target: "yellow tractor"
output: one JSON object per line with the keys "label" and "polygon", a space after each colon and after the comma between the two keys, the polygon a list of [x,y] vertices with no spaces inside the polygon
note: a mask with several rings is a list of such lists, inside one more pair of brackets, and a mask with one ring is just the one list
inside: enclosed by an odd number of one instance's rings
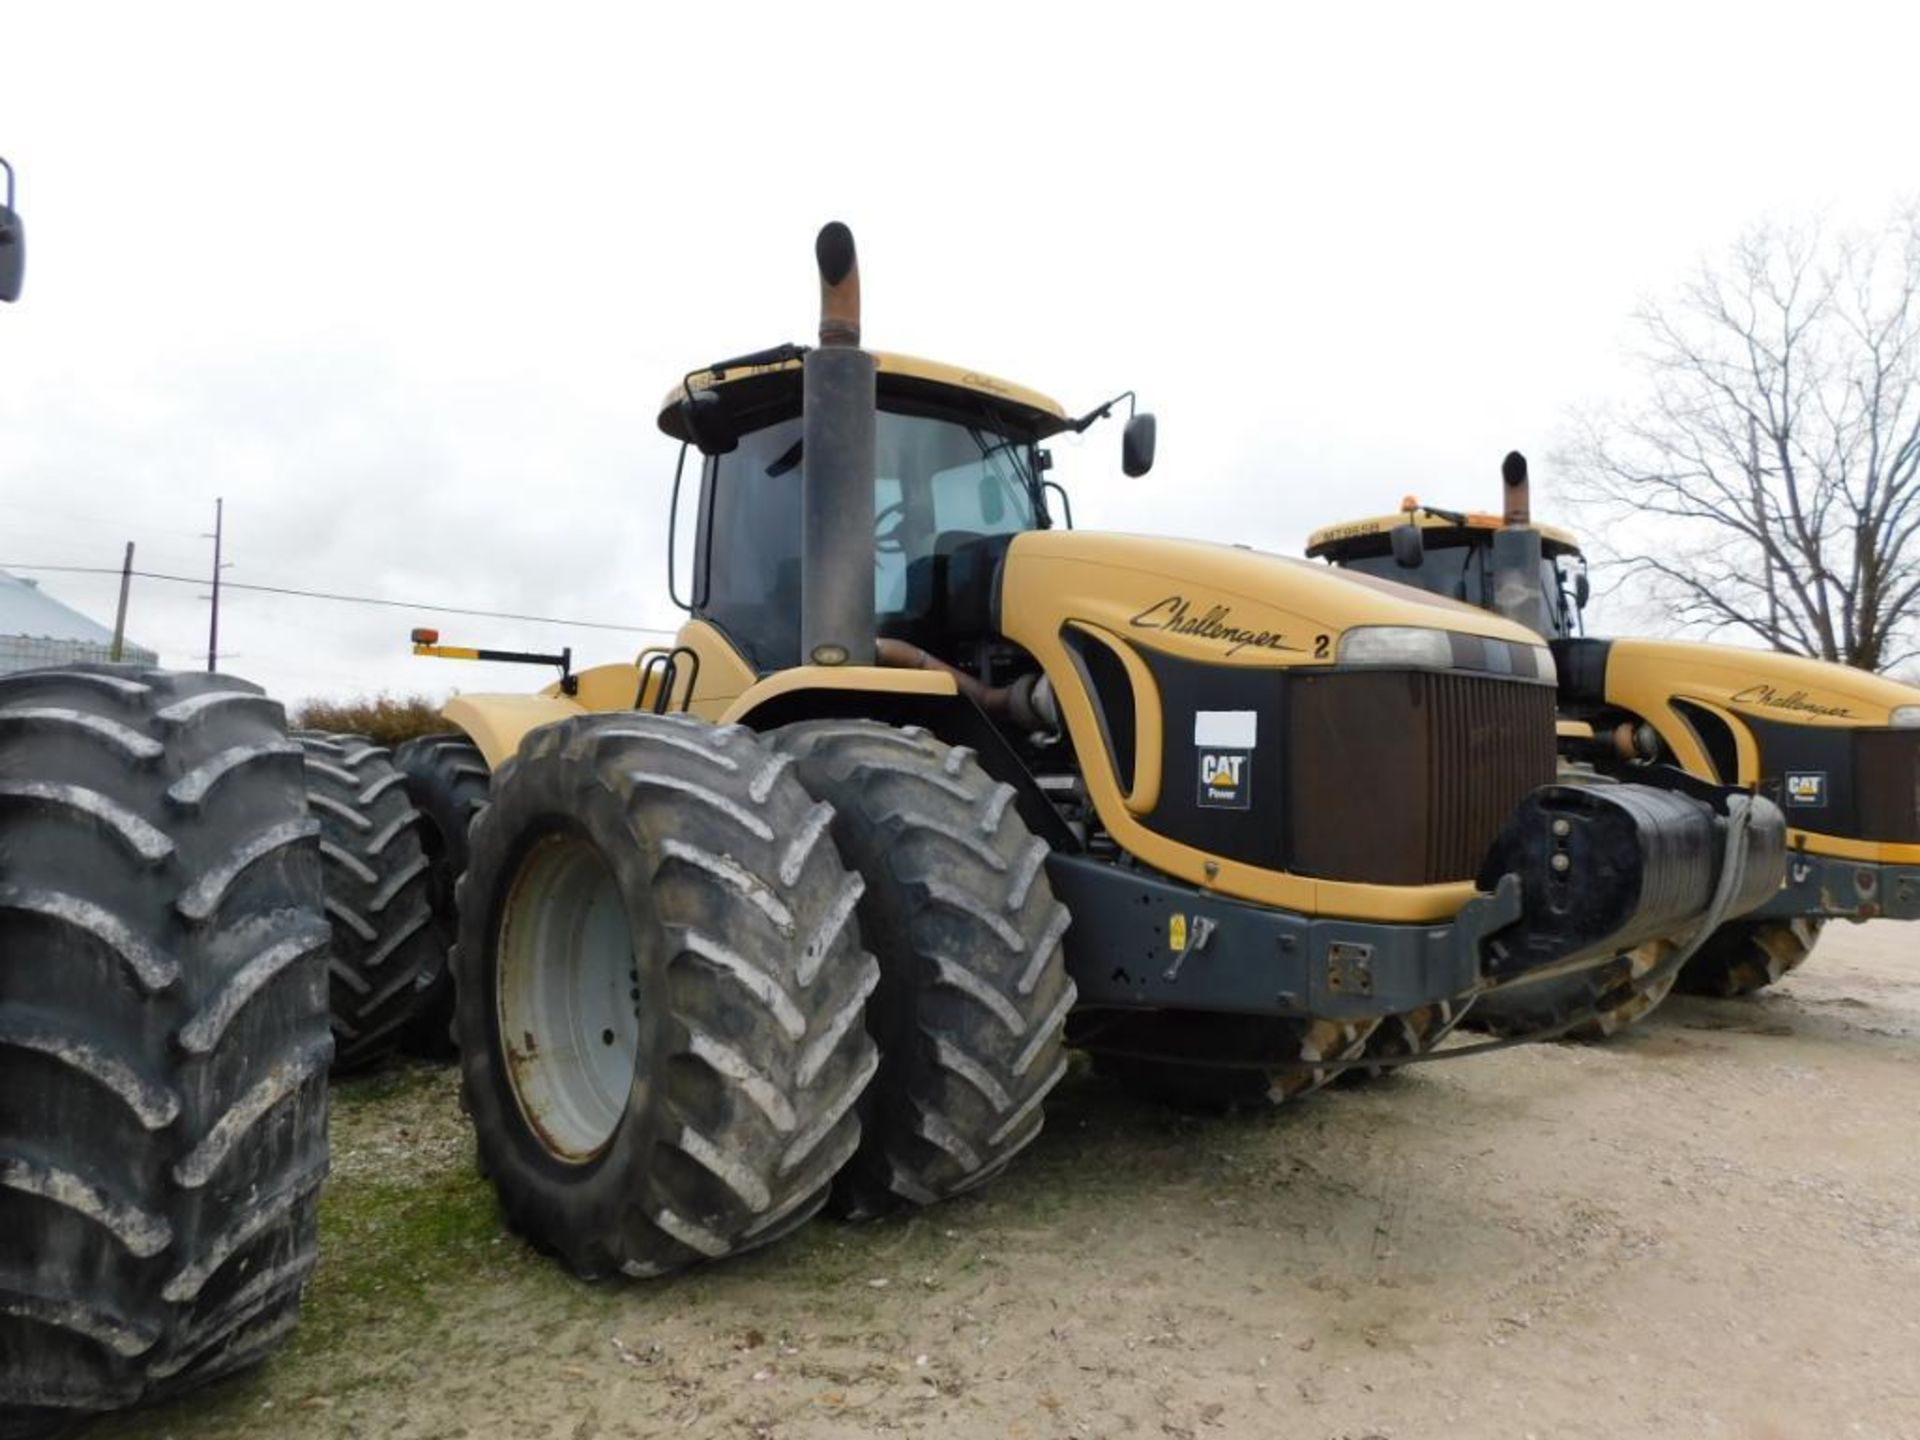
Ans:
{"label": "yellow tractor", "polygon": [[[1771,985],[1802,962],[1828,919],[1920,918],[1920,689],[1845,666],[1730,646],[1634,638],[1602,639],[1585,636],[1583,616],[1589,593],[1585,558],[1573,533],[1529,521],[1527,462],[1515,451],[1504,463],[1502,513],[1462,513],[1406,500],[1400,513],[1330,526],[1312,535],[1306,552],[1352,573],[1414,585],[1437,595],[1506,614],[1551,640],[1559,681],[1563,758],[1589,774],[1634,780],[1656,765],[1676,766],[1705,781],[1754,789],[1784,809],[1790,854],[1784,884],[1756,910],[1719,928],[1673,976],[1674,989],[1717,996],[1743,995]],[[1577,985],[1520,989],[1477,1010],[1477,1021],[1523,1028],[1544,1023],[1584,998]],[[1616,1025],[1645,1013],[1666,991],[1624,996],[1608,1017]]]}
{"label": "yellow tractor", "polygon": [[[699,460],[691,574],[670,582],[690,615],[672,647],[574,673],[570,658],[460,649],[418,632],[421,653],[551,661],[562,676],[538,695],[461,695],[444,709],[455,729],[410,756],[415,805],[437,825],[442,894],[454,893],[454,1031],[482,1161],[513,1224],[583,1274],[654,1274],[773,1241],[832,1199],[846,1215],[930,1202],[982,1183],[1035,1138],[1070,1044],[1130,1084],[1180,1101],[1270,1101],[1301,1093],[1340,1071],[1412,1058],[1484,992],[1535,975],[1608,970],[1640,939],[1717,925],[1777,890],[1783,862],[1781,811],[1723,786],[1555,786],[1555,664],[1538,635],[1475,607],[1233,546],[1057,527],[1046,442],[1109,415],[1128,395],[1076,418],[1046,396],[978,372],[860,349],[859,283],[851,234],[834,224],[820,233],[821,344],[765,350],[694,371],[666,397],[660,427]],[[1139,475],[1152,464],[1153,420],[1139,413],[1124,428],[1124,468]]]}

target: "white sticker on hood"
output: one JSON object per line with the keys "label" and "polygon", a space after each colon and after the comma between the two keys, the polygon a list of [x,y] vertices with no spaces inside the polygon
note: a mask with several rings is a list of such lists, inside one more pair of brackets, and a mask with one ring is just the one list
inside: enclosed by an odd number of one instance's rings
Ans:
{"label": "white sticker on hood", "polygon": [[1199,748],[1251,750],[1257,745],[1257,712],[1251,710],[1203,711],[1195,712],[1194,743]]}

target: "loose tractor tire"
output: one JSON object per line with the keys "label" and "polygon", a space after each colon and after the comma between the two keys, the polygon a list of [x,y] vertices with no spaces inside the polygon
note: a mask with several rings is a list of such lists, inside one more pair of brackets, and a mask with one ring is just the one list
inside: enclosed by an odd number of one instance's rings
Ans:
{"label": "loose tractor tire", "polygon": [[800,1225],[826,1201],[833,1178],[859,1145],[858,1100],[879,1064],[862,1015],[880,975],[854,920],[862,882],[843,867],[827,832],[832,811],[806,794],[788,761],[743,727],[718,728],[689,718],[625,713],[571,719],[533,731],[494,777],[491,801],[472,826],[469,867],[461,883],[455,1019],[465,1102],[475,1124],[480,1158],[512,1226],[585,1276],[658,1274],[771,1242]]}
{"label": "loose tractor tire", "polygon": [[87,1414],[178,1392],[259,1361],[290,1332],[316,1251],[316,1198],[327,1168],[327,947],[317,823],[308,816],[300,747],[287,739],[281,707],[253,687],[226,677],[88,665],[0,677],[0,1435],[29,1434]]}
{"label": "loose tractor tire", "polygon": [[1018,816],[1012,787],[988,776],[970,749],[946,745],[925,731],[852,719],[790,724],[771,738],[809,793],[830,807],[832,841],[865,885],[858,912],[861,934],[880,962],[880,984],[868,1006],[868,1028],[880,1047],[880,1073],[861,1108],[862,1146],[835,1186],[835,1209],[850,1216],[873,1215],[905,1202],[924,1204],[964,1191],[1000,1172],[1042,1129],[1044,1100],[1066,1071],[1063,1030],[1076,995],[1060,950],[1070,916],[1053,894],[1044,869],[1048,851]]}
{"label": "loose tractor tire", "polygon": [[391,1055],[422,1003],[426,989],[444,969],[444,953],[433,925],[428,858],[420,841],[421,815],[410,802],[403,775],[393,766],[388,751],[359,736],[299,732],[295,737],[303,749],[309,809],[320,825],[327,912],[333,925],[333,950],[329,968],[332,1020],[336,1041],[334,1069],[338,1074],[365,1067]]}

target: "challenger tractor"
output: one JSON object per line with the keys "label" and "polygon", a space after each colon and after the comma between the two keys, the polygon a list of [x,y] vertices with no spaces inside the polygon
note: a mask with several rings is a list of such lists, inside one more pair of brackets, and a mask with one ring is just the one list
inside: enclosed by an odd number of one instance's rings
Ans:
{"label": "challenger tractor", "polygon": [[[1558,672],[1562,761],[1580,776],[1630,780],[1658,767],[1676,767],[1705,782],[1748,788],[1772,800],[1786,815],[1789,855],[1784,882],[1760,907],[1723,925],[1669,977],[1658,963],[1670,947],[1654,941],[1637,956],[1637,967],[1657,979],[1611,995],[1597,1030],[1601,1034],[1642,1016],[1672,988],[1721,998],[1752,993],[1776,982],[1803,962],[1829,920],[1920,919],[1920,689],[1846,666],[1730,646],[1638,638],[1600,639],[1583,634],[1589,583],[1578,539],[1566,530],[1531,523],[1526,462],[1516,451],[1504,462],[1502,513],[1463,513],[1407,500],[1399,514],[1330,526],[1312,535],[1306,552],[1355,575],[1395,581],[1507,615],[1550,641]],[[1551,1022],[1592,999],[1579,984],[1558,983],[1514,990],[1477,1008],[1474,1022],[1494,1028],[1529,1028]]]}
{"label": "challenger tractor", "polygon": [[[928,1203],[986,1182],[1035,1139],[1070,1045],[1131,1087],[1186,1103],[1266,1102],[1299,1095],[1343,1071],[1414,1060],[1480,997],[1529,978],[1617,973],[1631,947],[1656,936],[1703,935],[1780,888],[1785,820],[1773,802],[1660,772],[1608,787],[1556,786],[1556,663],[1539,635],[1507,619],[1409,588],[1224,544],[1077,531],[1056,521],[1047,442],[1108,416],[1128,395],[1076,417],[1042,394],[979,372],[860,348],[860,284],[850,232],[830,224],[816,243],[823,309],[817,346],[782,345],[697,369],[667,395],[658,423],[681,447],[669,528],[692,525],[692,569],[669,580],[688,617],[671,646],[575,672],[571,658],[458,648],[416,631],[418,653],[553,662],[562,673],[539,694],[459,696],[444,708],[452,729],[396,757],[430,829],[439,927],[452,937],[453,1029],[482,1162],[513,1225],[583,1275],[652,1275],[774,1241],[828,1203],[847,1216]],[[1153,462],[1153,418],[1134,414],[1122,434],[1123,468],[1140,476]],[[699,484],[683,521],[679,478],[692,455]]]}

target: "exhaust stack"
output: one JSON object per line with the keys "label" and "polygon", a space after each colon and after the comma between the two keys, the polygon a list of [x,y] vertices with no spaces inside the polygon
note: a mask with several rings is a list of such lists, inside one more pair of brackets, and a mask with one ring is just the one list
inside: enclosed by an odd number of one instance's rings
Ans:
{"label": "exhaust stack", "polygon": [[1507,454],[1502,465],[1504,498],[1502,527],[1494,532],[1492,548],[1493,592],[1494,608],[1501,616],[1544,635],[1552,635],[1553,627],[1542,583],[1543,554],[1540,533],[1531,525],[1528,463],[1519,451]]}
{"label": "exhaust stack", "polygon": [[877,387],[875,358],[860,348],[860,287],[854,239],[847,225],[833,221],[820,230],[815,247],[821,285],[820,346],[806,354],[803,367],[801,652],[805,663],[825,665],[875,665],[874,550],[873,534]]}

